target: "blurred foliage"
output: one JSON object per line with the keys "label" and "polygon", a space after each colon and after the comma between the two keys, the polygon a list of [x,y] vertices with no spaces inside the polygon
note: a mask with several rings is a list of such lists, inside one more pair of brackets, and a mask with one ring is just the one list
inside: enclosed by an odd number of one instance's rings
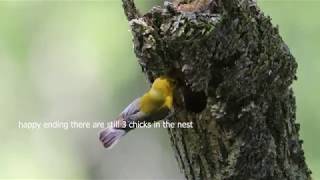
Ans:
{"label": "blurred foliage", "polygon": [[[68,130],[48,129],[32,130],[18,129],[18,121],[50,121],[57,120],[66,121],[70,120],[87,121],[110,121],[133,99],[143,93],[147,85],[132,49],[131,36],[121,5],[121,1],[0,1],[0,95],[2,99],[0,103],[0,139],[1,143],[0,154],[0,178],[80,178],[84,179],[113,178],[161,178],[182,179],[173,155],[165,129],[147,129],[133,132],[120,143],[115,150],[105,151],[97,141],[97,129]],[[320,72],[319,52],[320,32],[319,12],[320,1],[284,1],[263,1],[259,2],[263,11],[273,19],[273,23],[279,25],[281,34],[299,63],[298,78],[294,85],[297,98],[297,119],[301,124],[301,136],[304,141],[305,154],[314,179],[320,179],[320,145],[315,137],[320,136],[320,111],[318,111],[320,86],[317,76]],[[150,1],[139,0],[138,7],[144,12],[154,4]]]}

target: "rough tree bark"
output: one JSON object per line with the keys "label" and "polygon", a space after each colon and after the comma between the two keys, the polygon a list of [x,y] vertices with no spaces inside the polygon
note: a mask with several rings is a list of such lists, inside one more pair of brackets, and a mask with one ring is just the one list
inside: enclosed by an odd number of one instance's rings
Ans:
{"label": "rough tree bark", "polygon": [[132,0],[123,0],[124,9],[133,32],[134,49],[142,69],[151,81],[160,75],[169,75],[178,81],[175,96],[175,114],[171,121],[192,121],[194,127],[190,129],[169,129],[173,148],[180,167],[185,175],[186,179],[245,180],[252,179],[281,180],[285,179],[296,180],[303,180],[310,179],[310,172],[307,166],[299,137],[299,124],[295,123],[296,104],[291,85],[296,76],[297,63],[279,34],[278,28],[273,26],[269,17],[264,15],[253,0],[229,0],[219,1],[215,9],[202,13],[184,13],[176,12],[170,5],[164,8],[155,7],[141,17]]}

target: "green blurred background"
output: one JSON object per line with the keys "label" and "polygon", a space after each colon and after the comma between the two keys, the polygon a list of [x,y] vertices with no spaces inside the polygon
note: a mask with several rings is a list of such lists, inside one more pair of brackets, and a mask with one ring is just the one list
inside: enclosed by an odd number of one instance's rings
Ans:
{"label": "green blurred background", "polygon": [[[130,102],[145,91],[148,86],[133,52],[130,31],[119,0],[99,1],[0,1],[0,170],[0,179],[14,178],[89,179],[183,179],[173,154],[166,129],[151,129],[137,130],[126,137],[113,149],[109,151],[104,150],[97,138],[97,129],[74,129],[70,130],[50,129],[31,130],[18,128],[18,121],[37,121],[41,122],[57,120],[64,121],[72,120],[79,121],[111,121]],[[298,80],[294,84],[297,101],[297,119],[301,124],[301,135],[308,164],[312,171],[314,180],[320,179],[320,146],[318,138],[320,138],[320,118],[319,103],[320,81],[318,76],[320,72],[319,50],[320,46],[320,1],[260,1],[261,9],[273,18],[273,23],[279,25],[281,34],[299,63]],[[137,1],[139,9],[146,11],[157,2],[141,0]]]}

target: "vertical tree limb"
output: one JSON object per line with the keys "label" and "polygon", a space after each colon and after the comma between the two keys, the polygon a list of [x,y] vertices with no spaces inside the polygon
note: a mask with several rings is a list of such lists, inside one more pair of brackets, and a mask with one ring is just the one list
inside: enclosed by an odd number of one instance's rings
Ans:
{"label": "vertical tree limb", "polygon": [[173,148],[179,164],[187,179],[243,180],[254,179],[279,180],[287,179],[294,180],[303,180],[310,179],[310,172],[306,164],[299,136],[299,125],[295,123],[296,117],[296,104],[291,85],[296,78],[297,63],[279,34],[278,28],[273,26],[269,17],[265,16],[258,8],[254,0],[230,0],[218,1],[217,14],[209,13],[184,13],[176,12],[169,7],[165,8],[155,7],[143,16],[139,16],[132,0],[123,0],[125,12],[130,22],[133,35],[134,49],[143,70],[151,81],[159,75],[170,75],[179,81],[175,98],[175,105],[176,113],[172,120],[178,122],[192,121],[195,128],[187,129],[169,129]]}
{"label": "vertical tree limb", "polygon": [[129,21],[133,19],[136,19],[140,17],[140,15],[134,3],[134,0],[122,0],[123,4],[124,11],[126,16]]}

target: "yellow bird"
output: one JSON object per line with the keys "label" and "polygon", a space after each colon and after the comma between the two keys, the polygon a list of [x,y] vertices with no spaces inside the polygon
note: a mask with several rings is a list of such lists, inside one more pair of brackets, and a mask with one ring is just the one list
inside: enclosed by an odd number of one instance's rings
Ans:
{"label": "yellow bird", "polygon": [[119,116],[113,123],[116,127],[108,127],[104,129],[100,132],[100,140],[105,148],[110,148],[119,141],[121,137],[134,128],[129,125],[133,123],[146,122],[153,122],[159,120],[164,119],[173,113],[173,99],[174,81],[168,77],[162,76],[154,80],[151,89],[141,97],[140,97],[135,100],[125,108]]}

